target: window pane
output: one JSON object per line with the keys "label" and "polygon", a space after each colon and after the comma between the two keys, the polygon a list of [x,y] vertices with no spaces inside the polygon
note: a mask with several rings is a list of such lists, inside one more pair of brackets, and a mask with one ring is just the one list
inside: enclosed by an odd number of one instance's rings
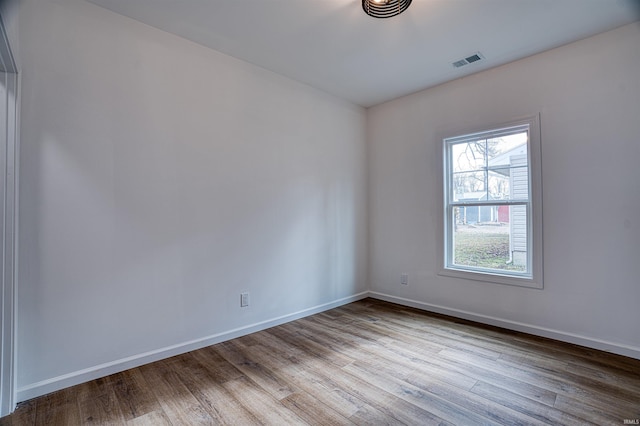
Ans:
{"label": "window pane", "polygon": [[510,180],[511,184],[510,191],[510,199],[517,200],[529,200],[529,171],[528,167],[524,166],[525,167],[515,167],[511,168],[510,173]]}
{"label": "window pane", "polygon": [[[510,169],[504,169],[506,170],[494,171],[488,171],[488,187],[489,199],[494,200],[510,199],[510,180],[509,175]],[[506,171],[506,175],[502,174]]]}
{"label": "window pane", "polygon": [[454,207],[452,222],[453,251],[452,266],[507,271],[527,272],[528,268],[527,241],[527,211],[525,205],[507,206],[495,206],[476,206]]}
{"label": "window pane", "polygon": [[487,165],[488,169],[488,185],[489,199],[510,199],[529,200],[528,176],[527,131],[515,134],[487,140],[488,161]]}
{"label": "window pane", "polygon": [[469,171],[484,170],[486,166],[486,159],[485,155],[486,145],[485,140],[481,140],[477,141],[469,142],[455,144],[451,146],[451,157],[453,172],[460,172]]}
{"label": "window pane", "polygon": [[524,155],[525,159],[527,155],[527,144],[528,132],[521,132],[518,133],[487,140],[487,160],[490,167],[500,164],[509,164],[508,157],[514,155]]}
{"label": "window pane", "polygon": [[488,170],[488,180],[487,184],[489,197],[490,200],[520,200],[527,201],[529,198],[529,183],[528,168],[526,165],[521,167],[513,167],[505,169],[493,170]]}
{"label": "window pane", "polygon": [[486,200],[486,192],[485,171],[479,172],[470,172],[454,173],[452,181],[453,187],[453,201],[469,201]]}

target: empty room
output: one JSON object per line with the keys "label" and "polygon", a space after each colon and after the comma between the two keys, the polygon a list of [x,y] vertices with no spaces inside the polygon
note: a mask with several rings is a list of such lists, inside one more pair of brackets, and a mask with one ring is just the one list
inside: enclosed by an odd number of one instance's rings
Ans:
{"label": "empty room", "polygon": [[2,222],[0,361],[0,425],[188,425],[207,424],[330,425],[640,424],[640,217],[640,83],[640,1],[631,0],[0,0],[0,146]]}

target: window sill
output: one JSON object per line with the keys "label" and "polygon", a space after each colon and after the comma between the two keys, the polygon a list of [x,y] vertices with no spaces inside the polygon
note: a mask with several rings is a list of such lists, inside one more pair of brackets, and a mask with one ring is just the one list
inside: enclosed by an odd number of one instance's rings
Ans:
{"label": "window sill", "polygon": [[496,273],[473,272],[460,269],[443,268],[438,273],[439,276],[443,276],[462,279],[492,283],[496,284],[507,285],[537,289],[543,289],[543,284],[541,280],[537,280],[534,278],[509,276]]}

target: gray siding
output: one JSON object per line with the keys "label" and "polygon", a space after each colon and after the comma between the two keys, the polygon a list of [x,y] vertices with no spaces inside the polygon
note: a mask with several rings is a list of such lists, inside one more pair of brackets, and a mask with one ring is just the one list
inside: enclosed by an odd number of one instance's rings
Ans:
{"label": "gray siding", "polygon": [[[527,257],[527,227],[526,206],[512,206],[510,209],[510,249],[513,263],[517,265],[525,265]],[[528,176],[527,159],[527,155],[515,155],[511,156],[510,185],[510,195],[512,199],[526,199],[528,196]]]}

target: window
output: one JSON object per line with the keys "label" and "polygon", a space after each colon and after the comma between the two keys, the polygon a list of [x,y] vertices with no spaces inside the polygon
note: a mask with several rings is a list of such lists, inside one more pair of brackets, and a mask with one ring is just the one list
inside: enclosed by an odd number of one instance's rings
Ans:
{"label": "window", "polygon": [[536,117],[474,133],[445,138],[443,142],[444,160],[444,268],[441,274],[486,281],[542,288],[540,165],[540,150],[538,121]]}

